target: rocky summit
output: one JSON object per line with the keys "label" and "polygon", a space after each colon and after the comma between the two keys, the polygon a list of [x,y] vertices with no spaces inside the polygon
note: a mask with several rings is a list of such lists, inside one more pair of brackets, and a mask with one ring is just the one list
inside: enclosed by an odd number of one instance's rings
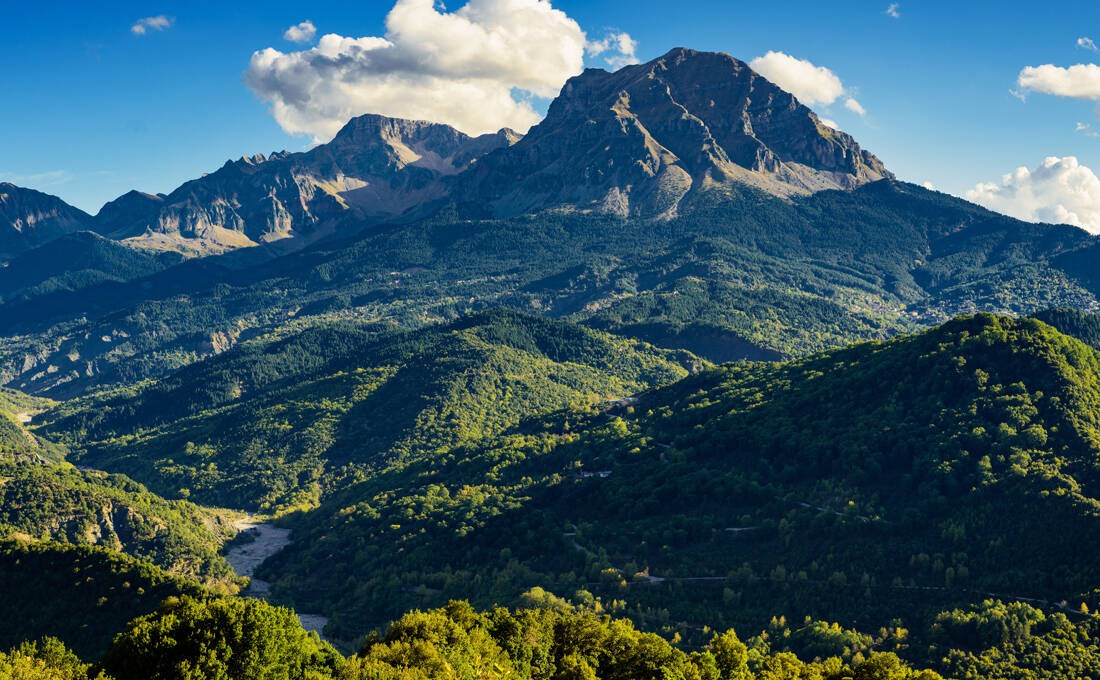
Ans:
{"label": "rocky summit", "polygon": [[880,160],[860,147],[851,136],[824,125],[816,115],[794,97],[731,56],[678,48],[655,60],[611,73],[592,68],[569,80],[550,107],[546,118],[510,149],[490,155],[463,177],[461,195],[467,201],[491,204],[494,213],[503,217],[557,206],[623,215],[657,216],[671,214],[689,192],[739,181],[783,197],[829,189],[848,189],[891,176]]}

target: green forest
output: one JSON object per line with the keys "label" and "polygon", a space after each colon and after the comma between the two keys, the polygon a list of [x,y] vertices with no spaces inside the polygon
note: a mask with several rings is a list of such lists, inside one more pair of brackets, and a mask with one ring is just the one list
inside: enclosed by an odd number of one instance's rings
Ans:
{"label": "green forest", "polygon": [[705,364],[687,352],[656,349],[644,343],[508,310],[495,310],[419,331],[401,332],[351,322],[310,329],[281,339],[253,341],[156,382],[69,401],[43,416],[39,432],[71,446],[70,461],[124,472],[166,496],[275,514],[309,508],[356,470],[375,469],[501,431],[527,416],[570,406],[622,398],[655,385],[666,384]]}
{"label": "green forest", "polygon": [[[177,254],[136,251],[92,234],[74,234],[15,258],[0,273],[0,549],[0,676],[0,680],[111,678],[401,679],[930,680],[937,678],[1100,678],[1100,283],[1096,239],[1075,228],[1023,223],[903,182],[881,181],[850,192],[828,191],[783,201],[746,187],[695,194],[669,219],[637,220],[561,211],[497,221],[452,205],[427,220],[389,225],[273,259],[245,253],[182,261]],[[251,574],[225,557],[259,538],[234,526],[246,518],[280,531],[281,542]],[[323,637],[305,629],[294,611],[322,615]]]}
{"label": "green forest", "polygon": [[122,475],[79,471],[69,466],[61,467],[0,463],[0,538],[16,538],[27,541],[54,541],[78,545],[99,545],[151,562],[171,574],[224,590],[237,591],[237,576],[220,553],[223,544],[236,533],[231,522],[238,514],[210,510],[182,501],[167,501]]}
{"label": "green forest", "polygon": [[[161,377],[237,342],[332,321],[354,319],[414,329],[501,305],[684,348],[716,361],[802,356],[862,340],[884,338],[940,323],[958,314],[980,311],[1020,315],[1055,306],[1100,310],[1095,239],[1078,228],[1023,223],[943,194],[893,180],[872,183],[850,192],[824,191],[789,202],[745,186],[694,194],[671,220],[627,220],[609,216],[554,212],[503,220],[479,219],[455,205],[426,220],[378,228],[250,267],[241,267],[243,255],[196,259],[162,269],[95,241],[95,257],[74,263],[104,280],[97,282],[44,281],[37,289],[7,295],[0,306],[0,374],[11,387],[39,395],[66,398]],[[27,269],[48,273],[49,265],[28,263]]]}
{"label": "green forest", "polygon": [[896,651],[883,651],[874,647],[904,650],[911,646],[903,629],[884,641],[817,620],[794,626],[778,620],[759,634],[742,639],[734,629],[709,632],[705,644],[688,650],[677,640],[638,630],[631,621],[549,600],[516,609],[497,607],[481,612],[458,600],[433,610],[410,612],[364,640],[356,652],[347,657],[301,627],[292,610],[250,600],[181,594],[168,597],[154,610],[127,623],[100,654],[80,656],[55,635],[24,642],[0,654],[0,677],[24,680],[167,680],[219,678],[310,680],[359,680],[393,678],[412,680],[503,678],[553,680],[605,678],[624,680],[937,680],[943,677],[1020,679],[1093,676],[1099,653],[1094,622],[1073,622],[1061,613],[1048,616],[1028,605],[987,602],[975,608],[942,613],[932,625],[930,635],[940,644],[928,650],[938,670],[904,660]]}

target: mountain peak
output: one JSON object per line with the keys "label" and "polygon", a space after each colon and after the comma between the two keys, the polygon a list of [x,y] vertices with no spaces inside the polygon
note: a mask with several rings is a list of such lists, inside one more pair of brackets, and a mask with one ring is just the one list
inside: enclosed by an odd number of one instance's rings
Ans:
{"label": "mountain peak", "polygon": [[560,206],[624,215],[670,215],[689,192],[736,182],[752,185],[781,197],[827,189],[847,189],[892,176],[878,159],[864,150],[847,134],[828,128],[796,98],[753,71],[747,64],[727,54],[676,48],[656,59],[610,72],[591,68],[568,80],[548,110],[547,116],[515,145],[515,152],[487,157],[465,182],[466,199],[490,204],[497,214],[507,215]]}

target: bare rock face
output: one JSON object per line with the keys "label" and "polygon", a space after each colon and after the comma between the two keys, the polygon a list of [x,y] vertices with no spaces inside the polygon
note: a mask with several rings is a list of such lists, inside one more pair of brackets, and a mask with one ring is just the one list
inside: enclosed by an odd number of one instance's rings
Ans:
{"label": "bare rock face", "polygon": [[361,225],[396,217],[414,207],[442,197],[447,191],[440,179],[466,170],[478,157],[515,141],[517,136],[509,130],[473,138],[442,124],[366,115],[352,119],[330,142],[303,153],[276,152],[267,157],[261,154],[227,162],[220,170],[189,182],[163,197],[132,192],[105,207],[97,217],[97,230],[112,237],[130,239],[154,246],[179,243],[179,236],[191,241],[188,245],[207,252],[273,241],[293,236],[306,242],[333,232],[346,217]]}
{"label": "bare rock face", "polygon": [[648,63],[626,67],[614,73],[592,68],[568,81],[550,107],[546,118],[512,147],[489,155],[462,177],[457,193],[463,200],[491,206],[494,213],[504,216],[561,206],[606,213],[656,216],[671,213],[691,190],[741,181],[782,197],[828,189],[850,189],[891,175],[877,158],[862,149],[849,135],[823,125],[814,113],[790,94],[751,70],[748,65],[726,54],[697,52],[680,48]]}
{"label": "bare rock face", "polygon": [[88,228],[92,219],[89,215],[54,196],[4,182],[0,184],[0,263],[10,257],[63,235]]}

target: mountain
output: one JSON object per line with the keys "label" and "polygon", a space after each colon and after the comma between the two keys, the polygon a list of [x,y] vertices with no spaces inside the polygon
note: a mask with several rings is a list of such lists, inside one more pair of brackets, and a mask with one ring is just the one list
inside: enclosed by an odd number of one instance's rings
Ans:
{"label": "mountain", "polygon": [[88,228],[92,219],[89,215],[54,196],[0,181],[0,262],[26,250],[68,233]]}
{"label": "mountain", "polygon": [[447,125],[367,114],[351,119],[332,141],[302,153],[275,152],[268,156],[261,154],[227,162],[221,169],[185,184],[164,197],[132,192],[105,206],[96,219],[97,232],[154,248],[182,249],[206,253],[270,242],[294,236],[301,244],[335,232],[343,223],[349,230],[404,214],[409,209],[446,195],[441,179],[461,172],[486,153],[514,142],[519,136],[509,130],[472,138]]}
{"label": "mountain", "polygon": [[96,231],[104,235],[113,234],[122,237],[144,234],[148,221],[163,207],[166,196],[162,194],[149,194],[135,190],[131,190],[118,198],[105,204],[95,216],[93,225]]}
{"label": "mountain", "polygon": [[166,196],[131,192],[106,205],[93,221],[97,232],[145,246],[204,254],[295,237],[292,248],[322,237],[397,218],[423,216],[452,201],[503,217],[563,207],[621,215],[668,216],[690,191],[745,183],[782,197],[828,189],[849,189],[892,175],[848,135],[828,127],[796,99],[729,55],[677,49],[658,59],[611,73],[592,68],[567,82],[545,118],[524,138],[509,130],[472,138],[446,125],[367,114],[353,119],[330,142],[303,153],[259,154],[226,163],[220,170],[185,184]]}
{"label": "mountain", "polygon": [[459,442],[497,432],[529,416],[573,404],[624,396],[677,379],[700,362],[688,353],[668,351],[569,324],[500,309],[422,330],[401,333],[373,324],[342,324],[316,327],[279,340],[249,342],[155,382],[132,389],[108,392],[68,403],[40,417],[42,431],[73,443],[72,461],[129,474],[168,497],[185,496],[212,505],[244,508],[272,513],[313,506],[340,478],[448,449]]}
{"label": "mountain", "polygon": [[328,631],[346,639],[407,608],[436,606],[460,594],[478,603],[511,602],[535,583],[582,604],[593,596],[616,602],[638,623],[698,640],[698,624],[758,631],[779,611],[793,622],[823,618],[868,631],[891,626],[918,627],[942,610],[975,605],[990,597],[1076,611],[1094,610],[1100,596],[1100,555],[1090,537],[1100,530],[1100,352],[1035,320],[980,315],[959,318],[925,333],[851,347],[784,364],[733,364],[706,370],[632,400],[591,405],[524,422],[503,434],[461,444],[442,457],[414,459],[338,491],[296,523],[291,546],[262,565],[258,577],[272,580],[272,598],[332,616]]}
{"label": "mountain", "polygon": [[795,98],[729,55],[678,49],[647,63],[623,68],[613,73],[593,68],[567,81],[542,121],[512,147],[491,154],[460,178],[456,199],[489,206],[493,215],[508,216],[562,206],[625,216],[672,215],[687,194],[703,189],[743,182],[781,197],[829,189],[848,189],[891,176],[880,161],[844,133],[824,125],[813,112]]}

